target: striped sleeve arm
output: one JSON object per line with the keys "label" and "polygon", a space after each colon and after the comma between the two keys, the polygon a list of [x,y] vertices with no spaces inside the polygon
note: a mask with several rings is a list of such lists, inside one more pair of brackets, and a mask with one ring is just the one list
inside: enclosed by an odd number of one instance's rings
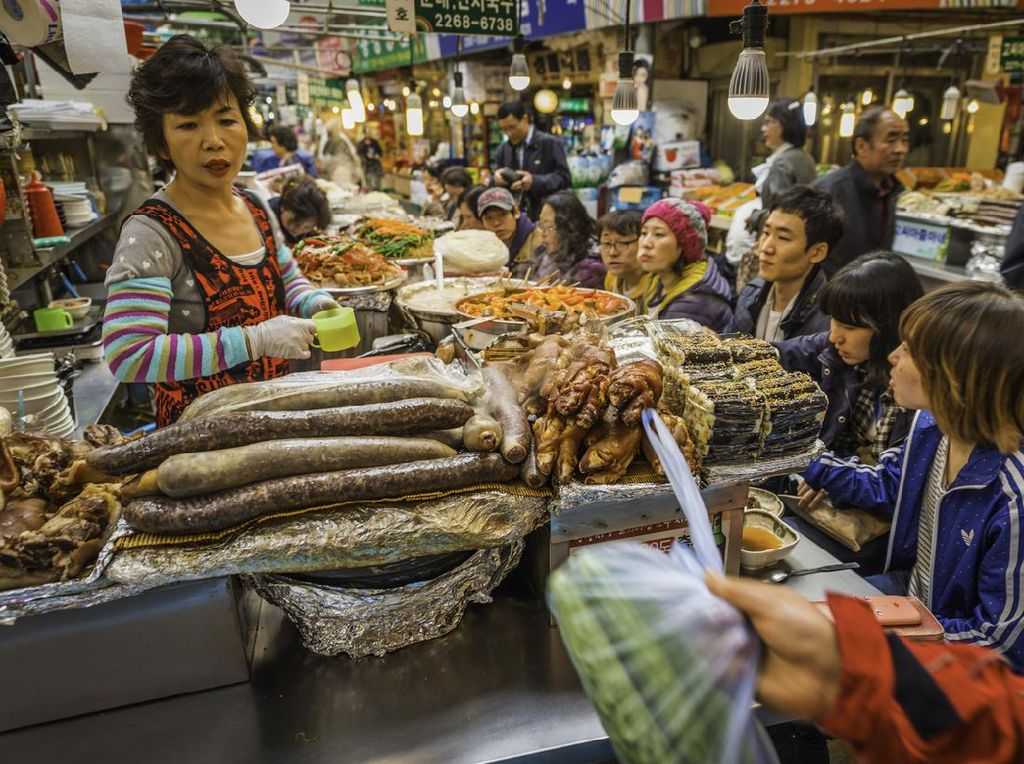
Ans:
{"label": "striped sleeve arm", "polygon": [[977,540],[960,530],[964,543],[985,543],[975,581],[968,582],[969,587],[976,587],[977,601],[969,618],[938,618],[943,624],[948,640],[983,645],[1004,654],[1018,671],[1024,668],[1024,537],[1021,527],[1021,512],[1024,501],[1024,456],[1020,452],[1008,458],[998,479],[1006,506],[997,521],[991,524],[984,539]]}
{"label": "striped sleeve arm", "polygon": [[241,327],[228,327],[202,334],[168,334],[169,318],[172,295],[170,280],[162,277],[145,277],[125,280],[109,286],[103,329],[104,357],[113,375],[123,382],[170,382],[208,376],[250,360]]}
{"label": "striped sleeve arm", "polygon": [[830,452],[814,460],[803,475],[808,485],[815,489],[824,489],[834,504],[891,513],[895,508],[902,476],[904,443],[883,453],[877,466],[864,465],[858,459],[842,460]]}
{"label": "striped sleeve arm", "polygon": [[297,262],[288,248],[281,246],[279,250],[278,261],[281,268],[285,288],[286,306],[289,313],[304,318],[309,318],[319,309],[318,304],[327,301],[333,301],[331,295],[323,289],[315,288],[303,275]]}

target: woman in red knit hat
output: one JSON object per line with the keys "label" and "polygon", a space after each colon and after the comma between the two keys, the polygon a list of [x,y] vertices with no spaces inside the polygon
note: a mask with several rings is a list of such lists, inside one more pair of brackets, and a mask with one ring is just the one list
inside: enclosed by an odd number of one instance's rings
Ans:
{"label": "woman in red knit hat", "polygon": [[652,276],[640,307],[649,317],[663,320],[685,318],[693,320],[718,332],[724,331],[732,321],[732,294],[728,284],[713,261],[706,257],[707,227],[711,217],[710,209],[698,202],[688,202],[678,199],[662,199],[644,212],[637,259],[643,270]]}

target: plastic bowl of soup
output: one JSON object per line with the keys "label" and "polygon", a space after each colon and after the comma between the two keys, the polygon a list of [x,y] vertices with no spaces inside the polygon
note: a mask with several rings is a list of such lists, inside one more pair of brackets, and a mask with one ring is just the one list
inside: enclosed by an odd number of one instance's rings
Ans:
{"label": "plastic bowl of soup", "polygon": [[788,525],[770,513],[762,510],[748,510],[744,515],[741,551],[741,566],[748,570],[758,570],[772,565],[782,560],[789,555],[799,542],[800,536]]}

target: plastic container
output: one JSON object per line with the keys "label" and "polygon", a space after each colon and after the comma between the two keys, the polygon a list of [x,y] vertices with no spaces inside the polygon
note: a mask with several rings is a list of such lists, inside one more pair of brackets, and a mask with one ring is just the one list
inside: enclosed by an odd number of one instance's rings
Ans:
{"label": "plastic container", "polygon": [[53,197],[50,191],[41,181],[38,173],[34,173],[32,181],[25,189],[25,195],[32,213],[33,230],[34,238],[44,238],[61,236],[65,233],[59,217]]}

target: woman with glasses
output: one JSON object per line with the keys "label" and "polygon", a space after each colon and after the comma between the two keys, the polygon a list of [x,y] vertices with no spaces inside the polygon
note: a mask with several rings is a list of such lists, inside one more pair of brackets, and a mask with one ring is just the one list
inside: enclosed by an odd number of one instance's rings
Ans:
{"label": "woman with glasses", "polygon": [[554,276],[565,283],[587,288],[603,288],[607,269],[596,251],[595,224],[580,201],[572,191],[560,191],[545,198],[538,221],[537,229],[541,235],[542,243],[534,262],[533,277],[540,278]]}
{"label": "woman with glasses", "polygon": [[632,210],[609,212],[598,221],[598,230],[600,255],[607,271],[604,282],[604,289],[640,301],[647,289],[648,277],[638,263],[637,258],[641,225],[641,212]]}

